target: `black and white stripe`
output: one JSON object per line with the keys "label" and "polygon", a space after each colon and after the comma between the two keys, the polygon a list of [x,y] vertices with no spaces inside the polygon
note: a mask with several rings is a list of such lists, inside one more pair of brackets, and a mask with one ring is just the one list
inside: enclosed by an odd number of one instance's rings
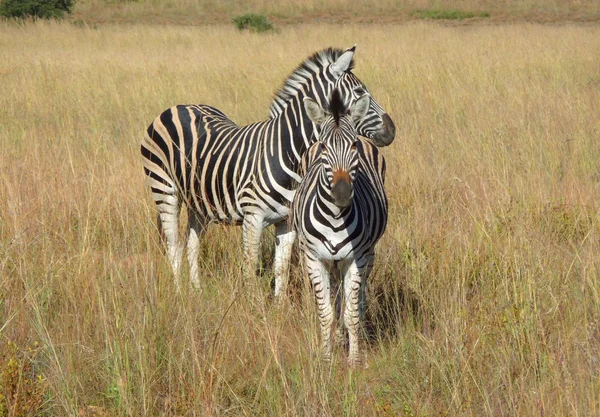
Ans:
{"label": "black and white stripe", "polygon": [[[188,210],[187,244],[191,283],[198,288],[198,258],[199,240],[205,228],[210,221],[243,226],[244,264],[248,271],[255,272],[261,235],[264,228],[272,224],[276,224],[276,246],[274,264],[276,296],[284,290],[287,282],[287,268],[295,235],[286,221],[300,175],[301,158],[318,135],[316,127],[306,114],[303,103],[304,97],[311,97],[319,103],[324,103],[334,88],[339,89],[346,100],[352,103],[367,91],[366,87],[352,72],[355,47],[344,51],[330,48],[316,53],[303,62],[290,76],[275,97],[268,120],[239,127],[216,108],[206,105],[179,105],[162,112],[148,128],[141,146],[145,174],[159,213],[159,224],[166,241],[168,255],[179,287],[179,274],[184,248],[178,234],[179,211],[184,203]],[[379,146],[387,146],[393,141],[395,133],[394,123],[375,100],[371,100],[367,114],[357,127],[358,133],[369,138]]]}
{"label": "black and white stripe", "polygon": [[297,191],[292,207],[293,226],[297,233],[311,283],[316,297],[322,336],[323,351],[326,358],[331,356],[331,333],[334,315],[331,300],[330,267],[337,267],[343,278],[344,311],[343,319],[349,335],[349,364],[354,365],[360,361],[358,338],[359,323],[364,311],[366,280],[373,266],[375,245],[383,234],[387,223],[388,205],[384,188],[385,162],[378,149],[369,142],[359,139],[356,125],[367,114],[370,97],[366,94],[348,107],[339,92],[334,90],[328,111],[310,98],[305,99],[307,113],[313,121],[321,126],[320,141],[311,146],[306,155],[305,165],[308,169]]}

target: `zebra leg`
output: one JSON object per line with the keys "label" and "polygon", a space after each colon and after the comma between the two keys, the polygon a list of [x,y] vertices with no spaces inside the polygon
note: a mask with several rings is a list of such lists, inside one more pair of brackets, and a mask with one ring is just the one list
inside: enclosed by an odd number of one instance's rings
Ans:
{"label": "zebra leg", "polygon": [[359,310],[359,294],[361,290],[362,282],[362,278],[367,266],[358,262],[365,262],[365,259],[359,259],[349,264],[346,268],[344,276],[344,294],[345,298],[344,321],[346,327],[348,331],[349,339],[349,351],[348,362],[351,367],[355,367],[360,363],[359,340],[359,319],[360,315]]}
{"label": "zebra leg", "polygon": [[331,272],[330,270],[331,284],[331,289],[333,294],[335,306],[335,316],[336,320],[335,335],[335,343],[338,345],[343,345],[345,341],[345,329],[342,314],[342,302],[343,300],[341,286],[340,284],[343,278],[344,277],[340,277],[340,271],[337,266],[332,270],[335,276],[331,278]]}
{"label": "zebra leg", "polygon": [[157,213],[157,227],[160,238],[160,241],[163,248],[163,250],[166,245],[166,240],[161,219],[161,217],[160,213]]}
{"label": "zebra leg", "polygon": [[160,195],[160,199],[155,199],[159,212],[160,224],[163,236],[166,241],[167,253],[174,275],[174,280],[176,288],[179,292],[180,286],[180,268],[183,251],[183,246],[179,239],[179,214],[181,207],[181,203],[178,198],[177,194]]}
{"label": "zebra leg", "polygon": [[367,280],[370,275],[373,268],[374,260],[375,256],[373,252],[371,252],[366,255],[366,263],[365,268],[361,276],[362,279],[360,288],[359,297],[359,319],[362,327],[365,325],[366,313],[367,302],[366,298],[366,294]]}
{"label": "zebra leg", "polygon": [[189,267],[190,284],[197,290],[200,289],[200,283],[198,273],[199,266],[198,265],[198,259],[200,242],[200,238],[203,234],[207,224],[205,215],[197,212],[192,209],[188,208],[188,233],[187,252]]}
{"label": "zebra leg", "polygon": [[245,278],[246,277],[250,277],[256,274],[259,258],[260,243],[262,232],[264,228],[263,219],[255,215],[245,215],[242,226],[243,230],[244,266],[243,264]]}
{"label": "zebra leg", "polygon": [[322,350],[324,359],[328,361],[331,360],[332,350],[331,333],[333,322],[333,311],[330,296],[330,287],[329,272],[327,266],[323,264],[320,260],[314,259],[306,252],[305,259],[309,277],[316,299],[322,339]]}
{"label": "zebra leg", "polygon": [[292,248],[296,238],[296,232],[290,228],[287,220],[276,224],[276,231],[275,250],[274,265],[275,285],[274,294],[277,299],[281,299],[283,293],[284,295],[287,287],[289,272],[289,266]]}

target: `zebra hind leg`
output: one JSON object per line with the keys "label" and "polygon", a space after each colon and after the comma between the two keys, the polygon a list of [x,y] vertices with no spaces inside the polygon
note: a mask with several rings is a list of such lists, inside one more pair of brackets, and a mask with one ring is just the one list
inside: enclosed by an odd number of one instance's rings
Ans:
{"label": "zebra hind leg", "polygon": [[188,231],[187,252],[189,267],[189,272],[190,282],[194,289],[199,290],[200,288],[198,259],[199,253],[200,239],[204,233],[207,225],[206,215],[197,212],[192,209],[188,208]]}
{"label": "zebra hind leg", "polygon": [[359,310],[360,332],[362,338],[366,340],[369,339],[366,320],[367,299],[366,289],[367,291],[367,280],[371,273],[373,269],[375,254],[372,252],[366,255],[366,264],[361,274],[361,278],[362,278],[358,301],[359,303]]}
{"label": "zebra hind leg", "polygon": [[343,278],[340,274],[341,274],[340,270],[336,262],[330,270],[331,282],[331,289],[334,300],[335,310],[335,317],[336,321],[334,339],[336,345],[344,346],[346,342],[346,336],[344,323],[342,314],[343,296],[342,284]]}
{"label": "zebra hind leg", "polygon": [[155,199],[159,212],[158,218],[162,237],[166,240],[167,253],[174,275],[174,281],[178,291],[180,288],[180,269],[183,252],[183,245],[179,238],[179,215],[181,207],[181,203],[177,194],[166,194],[157,199],[155,194]]}
{"label": "zebra hind leg", "polygon": [[263,219],[253,215],[245,215],[242,226],[244,257],[244,262],[243,266],[245,278],[254,277],[256,274],[259,263],[259,255],[261,236],[264,228]]}

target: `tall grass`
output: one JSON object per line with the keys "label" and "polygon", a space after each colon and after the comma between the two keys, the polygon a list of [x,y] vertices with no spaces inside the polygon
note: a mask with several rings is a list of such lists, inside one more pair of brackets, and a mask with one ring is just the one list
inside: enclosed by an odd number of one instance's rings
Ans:
{"label": "tall grass", "polygon": [[[600,410],[600,283],[599,278],[600,134],[600,33],[597,27],[513,25],[492,27],[444,28],[425,23],[405,26],[305,25],[283,29],[279,35],[240,33],[232,26],[198,28],[138,26],[92,29],[48,22],[0,26],[0,385],[0,411],[9,416],[36,406],[43,415],[461,415],[597,415]],[[289,304],[277,307],[270,302],[270,268],[260,280],[242,280],[239,228],[211,227],[201,249],[202,291],[177,294],[153,223],[155,210],[144,184],[139,154],[140,135],[156,115],[177,102],[214,104],[240,124],[266,118],[272,94],[298,62],[318,48],[358,44],[356,72],[397,123],[397,140],[386,150],[390,220],[368,288],[371,341],[366,342],[368,369],[349,372],[341,345],[331,366],[320,362],[317,321],[310,292],[295,267]],[[268,244],[264,254],[267,265],[271,256]]]}

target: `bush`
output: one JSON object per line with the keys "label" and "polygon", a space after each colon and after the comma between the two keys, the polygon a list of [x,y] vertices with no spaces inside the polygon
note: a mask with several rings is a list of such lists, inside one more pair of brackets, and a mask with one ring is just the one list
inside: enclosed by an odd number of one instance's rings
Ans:
{"label": "bush", "polygon": [[65,12],[71,14],[75,1],[76,0],[0,0],[0,16],[11,18],[26,18],[30,17],[35,18],[62,18]]}
{"label": "bush", "polygon": [[464,11],[453,9],[433,9],[429,10],[419,9],[414,12],[419,18],[434,19],[461,20],[463,19],[477,17],[489,17],[489,13],[485,12],[474,12]]}
{"label": "bush", "polygon": [[233,22],[239,30],[247,29],[254,32],[262,32],[273,31],[274,27],[267,17],[263,15],[257,14],[245,14],[233,18]]}

